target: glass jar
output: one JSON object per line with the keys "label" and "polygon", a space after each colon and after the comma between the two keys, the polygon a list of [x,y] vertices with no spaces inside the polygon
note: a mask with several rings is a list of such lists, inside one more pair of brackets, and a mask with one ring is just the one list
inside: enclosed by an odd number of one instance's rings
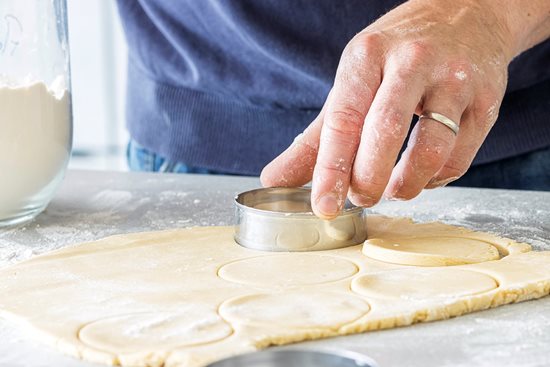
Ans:
{"label": "glass jar", "polygon": [[72,142],[72,125],[69,53],[67,27],[66,0],[0,0],[0,195],[0,226],[14,225],[30,220],[45,209],[63,178],[71,152]]}

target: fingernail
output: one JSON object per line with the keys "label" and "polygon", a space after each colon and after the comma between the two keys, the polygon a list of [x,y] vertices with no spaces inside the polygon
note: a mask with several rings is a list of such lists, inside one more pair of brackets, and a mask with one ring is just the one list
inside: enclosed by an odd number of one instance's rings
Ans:
{"label": "fingernail", "polygon": [[375,205],[377,201],[371,197],[363,194],[355,193],[350,193],[352,192],[348,193],[348,197],[352,203],[353,203],[358,206],[367,207],[371,207]]}
{"label": "fingernail", "polygon": [[400,196],[398,190],[394,190],[396,191],[387,192],[386,190],[383,194],[383,198],[388,201],[402,201],[406,200],[406,199]]}
{"label": "fingernail", "polygon": [[328,217],[332,217],[338,214],[340,209],[338,204],[338,200],[336,196],[332,193],[328,193],[320,197],[317,201],[317,208],[320,213]]}
{"label": "fingernail", "polygon": [[385,195],[384,198],[385,200],[390,201],[403,201],[407,200],[405,198],[401,198],[396,196],[391,196]]}
{"label": "fingernail", "polygon": [[443,179],[439,179],[433,178],[429,181],[428,185],[435,187],[443,187],[456,180],[461,177],[455,176],[457,177],[451,177]]}

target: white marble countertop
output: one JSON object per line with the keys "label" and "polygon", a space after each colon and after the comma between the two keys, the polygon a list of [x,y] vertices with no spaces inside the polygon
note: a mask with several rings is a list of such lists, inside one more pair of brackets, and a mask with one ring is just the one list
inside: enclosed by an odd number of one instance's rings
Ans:
{"label": "white marble countertop", "polygon": [[[47,210],[34,221],[22,227],[0,230],[0,268],[45,252],[114,234],[200,225],[227,225],[233,223],[233,198],[236,193],[258,187],[260,181],[256,178],[217,176],[101,172],[97,171],[69,171],[61,188]],[[342,348],[366,354],[376,360],[381,367],[400,366],[418,367],[479,366],[550,366],[550,297],[471,314],[454,319],[356,335],[304,343],[304,347]],[[536,250],[550,250],[550,192],[444,188],[425,192],[412,202],[383,202],[370,211],[392,216],[409,216],[418,221],[438,220],[475,229],[493,232],[532,244]],[[54,366],[83,367],[92,365],[63,355],[34,341],[33,336],[26,334],[13,324],[0,320],[0,366]]]}

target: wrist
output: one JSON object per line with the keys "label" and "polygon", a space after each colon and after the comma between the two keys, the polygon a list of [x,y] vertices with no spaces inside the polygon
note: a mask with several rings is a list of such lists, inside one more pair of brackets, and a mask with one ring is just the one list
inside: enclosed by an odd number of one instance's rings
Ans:
{"label": "wrist", "polygon": [[521,53],[550,37],[550,1],[546,0],[508,0],[504,1],[490,0],[484,0],[478,4],[486,5],[488,9],[495,17],[497,25],[497,30],[504,44],[505,51],[508,55],[510,60]]}

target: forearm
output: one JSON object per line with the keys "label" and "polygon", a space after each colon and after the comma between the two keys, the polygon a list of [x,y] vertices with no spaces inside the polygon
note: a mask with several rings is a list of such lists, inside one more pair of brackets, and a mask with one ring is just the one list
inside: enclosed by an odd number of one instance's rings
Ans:
{"label": "forearm", "polygon": [[505,33],[505,37],[508,44],[511,55],[513,57],[542,42],[550,37],[550,0],[483,0],[484,3],[492,10]]}

